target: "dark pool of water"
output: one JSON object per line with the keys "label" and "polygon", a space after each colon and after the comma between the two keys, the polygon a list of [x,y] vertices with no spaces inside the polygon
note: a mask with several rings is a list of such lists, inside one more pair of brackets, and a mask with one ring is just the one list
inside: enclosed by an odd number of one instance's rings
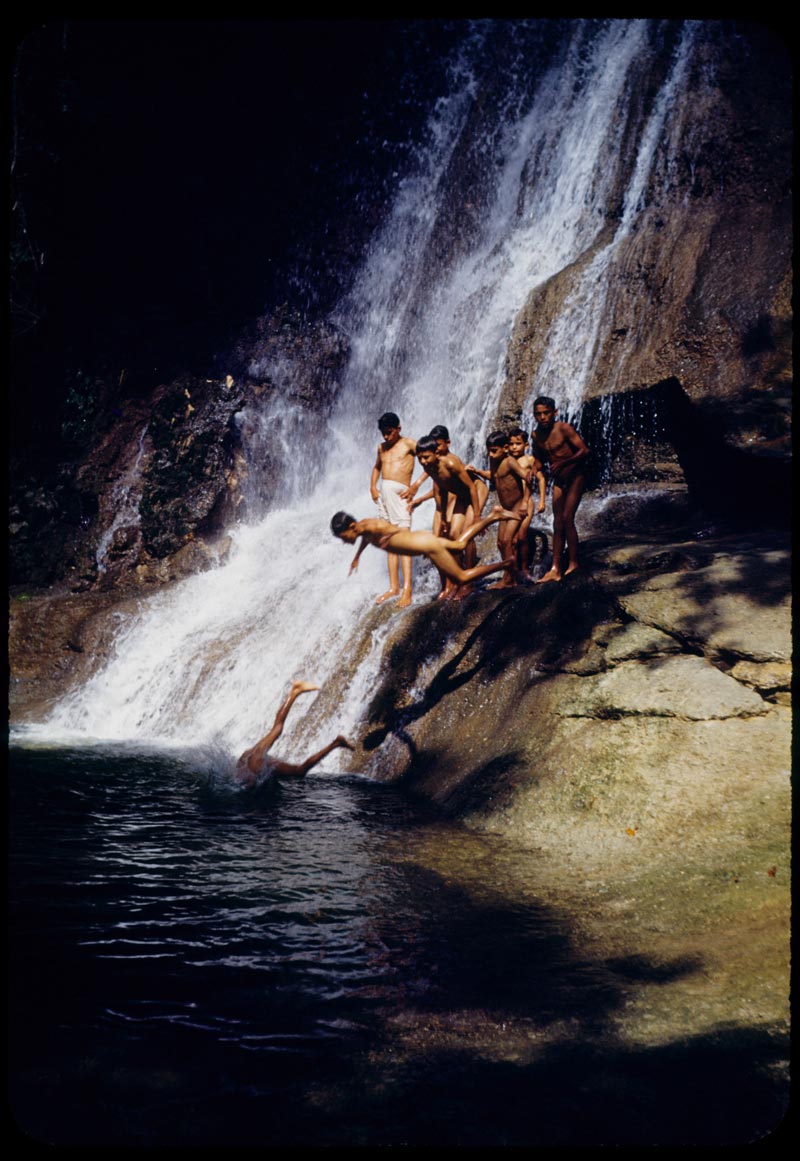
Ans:
{"label": "dark pool of water", "polygon": [[[710,1044],[665,1055],[626,1052],[608,1036],[609,1016],[627,1001],[632,970],[582,962],[561,919],[529,899],[516,905],[478,902],[447,875],[409,854],[423,829],[427,844],[458,844],[458,834],[394,790],[353,779],[317,776],[253,793],[238,793],[174,757],[94,750],[18,748],[11,751],[11,1107],[20,1132],[32,1140],[61,1146],[480,1145],[687,1143],[741,1140],[776,1119],[772,1090],[746,1077],[747,1121],[736,1122],[737,1062],[753,1054]],[[491,1040],[519,1028],[550,1030],[540,1060],[493,1052]],[[727,1082],[723,1112],[700,1108]],[[567,1028],[555,1049],[552,1029]]]}

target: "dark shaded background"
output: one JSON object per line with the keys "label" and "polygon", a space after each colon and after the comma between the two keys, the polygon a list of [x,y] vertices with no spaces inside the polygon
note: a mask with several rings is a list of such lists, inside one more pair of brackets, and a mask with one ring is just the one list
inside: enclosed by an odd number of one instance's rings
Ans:
{"label": "dark shaded background", "polygon": [[54,414],[68,382],[79,372],[116,382],[124,367],[127,391],[144,391],[182,371],[223,373],[226,353],[243,325],[284,299],[311,315],[325,308],[339,292],[388,201],[389,191],[426,108],[423,96],[443,84],[444,59],[466,22],[337,19],[333,20],[65,20],[18,29],[11,69],[12,323],[11,436],[14,446],[49,447],[57,434]]}

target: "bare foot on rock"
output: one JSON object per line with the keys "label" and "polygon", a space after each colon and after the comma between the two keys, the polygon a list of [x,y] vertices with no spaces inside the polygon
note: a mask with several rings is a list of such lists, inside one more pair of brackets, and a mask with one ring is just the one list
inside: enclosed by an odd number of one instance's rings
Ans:
{"label": "bare foot on rock", "polygon": [[394,598],[400,595],[400,591],[391,589],[377,597],[375,603],[380,604],[386,601]]}

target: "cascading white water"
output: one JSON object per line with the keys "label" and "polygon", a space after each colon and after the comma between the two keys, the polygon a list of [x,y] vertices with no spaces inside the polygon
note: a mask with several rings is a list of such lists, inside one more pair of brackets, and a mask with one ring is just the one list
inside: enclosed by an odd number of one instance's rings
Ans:
{"label": "cascading white water", "polygon": [[[291,678],[323,683],[352,654],[349,685],[338,692],[335,720],[302,727],[313,698],[302,698],[294,711],[279,752],[294,759],[356,724],[381,662],[381,646],[396,614],[386,607],[365,650],[360,624],[385,584],[385,556],[367,551],[357,576],[347,577],[352,552],[329,534],[330,515],[339,508],[362,517],[373,511],[367,487],[379,437],[375,420],[384,409],[399,412],[405,433],[417,437],[439,422],[450,427],[454,450],[466,459],[478,459],[503,386],[504,362],[513,321],[531,291],[589,250],[607,221],[608,203],[628,155],[622,231],[633,228],[642,193],[668,136],[664,128],[670,107],[678,98],[692,44],[691,25],[686,25],[671,68],[633,149],[620,147],[634,77],[651,51],[649,21],[575,22],[548,68],[539,76],[526,71],[525,57],[502,65],[508,72],[507,96],[485,141],[472,142],[472,155],[483,152],[482,210],[469,237],[458,237],[457,222],[441,234],[449,170],[482,89],[482,69],[498,69],[498,61],[484,60],[485,25],[477,24],[453,69],[453,91],[436,103],[425,138],[397,192],[353,289],[335,312],[334,324],[349,337],[351,359],[323,440],[312,446],[302,417],[284,410],[247,418],[254,434],[278,425],[297,445],[291,455],[296,484],[276,494],[283,505],[252,524],[234,528],[230,560],[142,603],[142,612],[120,627],[114,658],[92,679],[63,701],[36,732],[51,739],[77,733],[86,738],[147,739],[162,744],[206,744],[234,755],[263,734]],[[605,293],[602,263],[608,247],[595,258],[554,326],[544,369],[570,409],[579,400],[592,347],[592,321]],[[417,565],[416,593],[425,593],[425,562]],[[457,237],[458,246],[437,248],[433,240],[439,236]],[[416,526],[430,525],[424,508]]]}
{"label": "cascading white water", "polygon": [[557,398],[562,417],[574,419],[579,414],[584,398],[584,389],[597,351],[598,331],[611,281],[609,274],[614,256],[621,244],[635,228],[637,217],[643,206],[643,198],[658,154],[665,170],[669,170],[676,146],[680,117],[675,114],[681,89],[684,84],[697,26],[687,22],[675,50],[668,75],[655,100],[637,142],[636,157],[632,175],[626,187],[619,225],[610,241],[600,249],[582,273],[548,334],[545,352],[537,373],[537,385],[541,385],[541,393]]}

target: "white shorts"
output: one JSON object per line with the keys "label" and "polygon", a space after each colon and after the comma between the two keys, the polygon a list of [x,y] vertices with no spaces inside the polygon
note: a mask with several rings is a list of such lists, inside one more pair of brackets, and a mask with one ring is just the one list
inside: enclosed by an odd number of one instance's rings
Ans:
{"label": "white shorts", "polygon": [[379,497],[378,506],[380,517],[404,529],[411,529],[411,515],[407,505],[407,501],[400,498],[400,493],[407,490],[407,485],[397,481],[381,479],[379,486]]}

